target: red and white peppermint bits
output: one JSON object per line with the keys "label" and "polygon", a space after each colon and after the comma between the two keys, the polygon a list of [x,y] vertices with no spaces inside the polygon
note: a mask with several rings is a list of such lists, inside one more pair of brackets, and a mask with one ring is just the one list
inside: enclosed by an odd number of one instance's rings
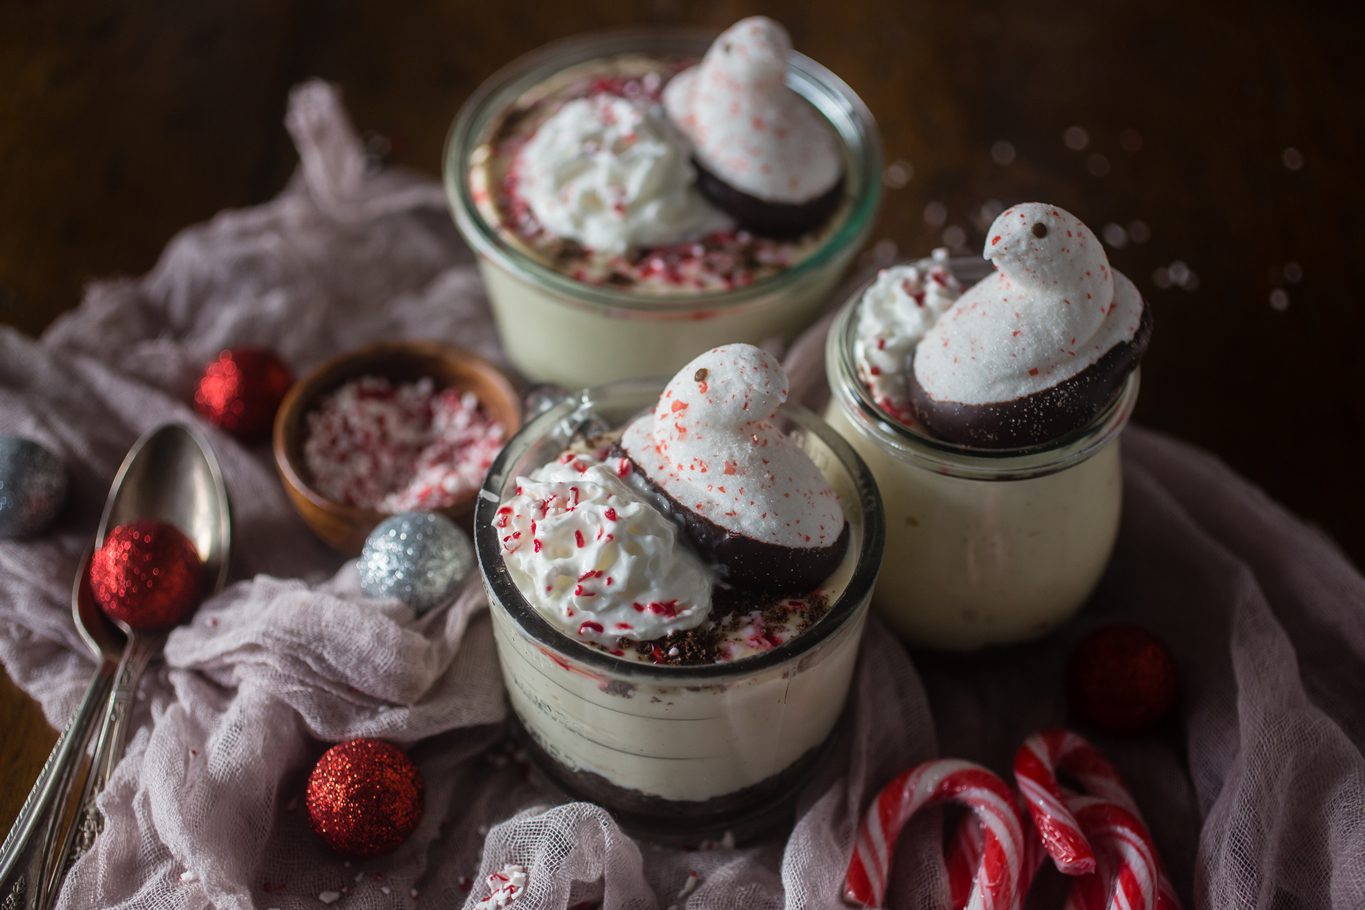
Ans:
{"label": "red and white peppermint bits", "polygon": [[966,805],[982,828],[980,861],[966,906],[972,910],[1010,910],[1015,905],[1025,846],[1023,830],[1012,791],[995,775],[980,765],[958,760],[940,759],[925,762],[893,779],[876,797],[862,824],[845,881],[844,899],[851,904],[869,907],[882,907],[889,874],[892,848],[905,823],[920,809],[951,802]]}
{"label": "red and white peppermint bits", "polygon": [[346,383],[324,399],[307,417],[307,435],[303,447],[304,459],[315,488],[327,499],[346,505],[389,513],[436,510],[450,506],[464,494],[477,488],[503,443],[504,427],[481,407],[474,394],[454,389],[438,389],[430,378],[398,386],[380,377],[363,377]]}

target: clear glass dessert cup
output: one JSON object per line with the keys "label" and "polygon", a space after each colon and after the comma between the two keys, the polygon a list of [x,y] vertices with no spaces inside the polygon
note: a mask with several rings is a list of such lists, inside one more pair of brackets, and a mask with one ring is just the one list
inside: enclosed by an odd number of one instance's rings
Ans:
{"label": "clear glass dessert cup", "polygon": [[715,35],[686,30],[636,30],[586,35],[557,42],[515,60],[488,79],[462,107],[449,134],[444,155],[444,183],[457,228],[476,253],[502,343],[512,364],[529,379],[573,388],[667,374],[706,349],[725,343],[791,339],[816,318],[851,260],[872,232],[881,193],[881,150],[875,122],[858,96],[832,72],[802,55],[792,54],[787,82],[833,126],[845,150],[845,199],[819,246],[784,271],[736,289],[686,294],[651,294],[581,283],[533,256],[507,235],[476,202],[470,175],[488,160],[487,138],[502,112],[530,89],[567,68],[589,61],[634,53],[701,58]]}
{"label": "clear glass dessert cup", "polygon": [[790,819],[795,795],[830,740],[844,707],[882,551],[883,527],[878,491],[868,469],[845,441],[811,411],[788,405],[778,413],[780,424],[822,470],[840,498],[851,528],[849,554],[824,586],[831,604],[827,613],[799,635],[769,651],[729,663],[668,667],[617,657],[579,641],[545,618],[520,592],[503,562],[495,520],[500,503],[510,495],[517,478],[556,458],[590,419],[617,428],[653,406],[664,384],[659,380],[619,382],[571,396],[529,422],[507,445],[486,476],[475,516],[475,544],[490,605],[496,646],[511,706],[538,766],[569,795],[605,806],[631,831],[660,840],[692,842],[729,833],[742,840]]}
{"label": "clear glass dessert cup", "polygon": [[[854,355],[856,309],[866,286],[855,292],[831,326],[826,349],[826,371],[832,397],[824,416],[866,461],[881,491],[887,529],[887,555],[874,596],[874,608],[907,642],[940,650],[966,650],[1040,637],[1079,610],[1092,593],[1107,566],[1118,531],[1122,494],[1119,436],[1129,420],[1139,392],[1139,374],[1135,369],[1101,414],[1079,430],[1039,446],[1001,451],[950,444],[895,420],[878,408],[858,375]],[[965,287],[990,274],[991,265],[975,258],[953,258],[948,265]]]}

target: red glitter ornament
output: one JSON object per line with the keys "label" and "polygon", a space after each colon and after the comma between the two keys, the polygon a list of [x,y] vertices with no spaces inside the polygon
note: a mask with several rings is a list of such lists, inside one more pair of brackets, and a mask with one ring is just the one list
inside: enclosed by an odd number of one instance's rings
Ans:
{"label": "red glitter ornament", "polygon": [[197,385],[195,396],[195,407],[206,419],[242,439],[259,439],[269,433],[279,406],[294,381],[291,369],[274,353],[264,348],[240,347],[222,351],[206,368]]}
{"label": "red glitter ornament", "polygon": [[176,526],[157,520],[139,520],[115,527],[107,536],[104,543],[92,556],[89,572],[91,586],[97,603],[110,617],[138,630],[164,630],[177,625],[194,610],[201,595],[204,564],[195,545]]}
{"label": "red glitter ornament", "polygon": [[1072,709],[1088,722],[1109,733],[1128,735],[1149,731],[1168,716],[1176,703],[1178,692],[1178,673],[1176,663],[1164,643],[1149,631],[1134,625],[1115,625],[1091,631],[1076,645],[1067,667],[1067,691]]}
{"label": "red glitter ornament", "polygon": [[421,820],[424,809],[424,782],[419,770],[401,749],[383,740],[361,738],[333,746],[320,758],[307,784],[306,805],[312,828],[332,850],[344,855],[360,858],[370,858],[390,852],[405,842]]}

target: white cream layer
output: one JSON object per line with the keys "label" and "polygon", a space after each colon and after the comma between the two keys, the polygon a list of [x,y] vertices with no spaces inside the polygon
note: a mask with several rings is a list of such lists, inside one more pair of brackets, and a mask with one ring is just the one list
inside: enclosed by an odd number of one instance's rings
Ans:
{"label": "white cream layer", "polygon": [[911,354],[927,332],[962,293],[961,286],[948,267],[946,250],[940,250],[931,258],[883,269],[858,302],[854,356],[859,375],[872,394],[878,406],[903,421],[910,415],[908,384]]}
{"label": "white cream layer", "polygon": [[695,188],[695,171],[689,159],[687,143],[656,106],[604,93],[568,101],[539,127],[520,153],[521,193],[540,224],[557,236],[572,239],[593,250],[620,254],[634,247],[682,243],[732,226],[728,218],[710,205]]}
{"label": "white cream layer", "polygon": [[679,540],[676,525],[618,476],[617,470],[587,454],[568,455],[517,480],[516,493],[500,507],[495,521],[505,563],[514,582],[526,597],[545,617],[575,637],[611,648],[620,637],[643,642],[700,625],[711,611],[712,576],[697,556]]}

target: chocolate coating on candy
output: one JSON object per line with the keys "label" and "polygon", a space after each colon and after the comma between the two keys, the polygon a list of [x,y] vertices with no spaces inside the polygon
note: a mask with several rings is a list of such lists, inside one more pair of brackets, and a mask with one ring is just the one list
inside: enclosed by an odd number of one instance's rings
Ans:
{"label": "chocolate coating on candy", "polygon": [[1151,313],[1131,281],[1112,270],[1097,238],[1078,218],[1054,206],[1027,202],[1004,211],[989,228],[984,254],[998,271],[969,289],[925,335],[915,351],[907,389],[915,416],[929,431],[951,442],[989,448],[1017,448],[1045,443],[1085,426],[1108,406],[1145,351],[1151,332]]}
{"label": "chocolate coating on candy", "polygon": [[641,479],[647,493],[654,498],[657,506],[676,521],[695,549],[708,561],[724,567],[726,584],[741,590],[762,592],[777,596],[808,592],[820,585],[837,569],[848,547],[850,534],[847,522],[831,546],[811,548],[797,548],[757,540],[721,526],[689,508],[651,480],[645,467],[623,450],[619,453],[631,461],[633,475]]}
{"label": "chocolate coating on candy", "polygon": [[837,183],[824,193],[806,202],[787,203],[764,200],[730,185],[707,169],[703,162],[694,158],[693,163],[697,171],[697,183],[699,191],[716,206],[754,233],[775,238],[789,238],[801,236],[825,223],[837,211],[843,195],[844,181],[842,174]]}
{"label": "chocolate coating on candy", "polygon": [[918,381],[912,370],[908,378],[911,405],[919,422],[932,434],[950,442],[986,448],[1019,448],[1039,445],[1061,437],[1086,425],[1108,406],[1129,374],[1137,366],[1150,339],[1152,323],[1149,307],[1144,305],[1138,332],[1132,341],[1119,343],[1093,365],[1075,376],[1038,392],[1007,401],[978,405],[936,400]]}

